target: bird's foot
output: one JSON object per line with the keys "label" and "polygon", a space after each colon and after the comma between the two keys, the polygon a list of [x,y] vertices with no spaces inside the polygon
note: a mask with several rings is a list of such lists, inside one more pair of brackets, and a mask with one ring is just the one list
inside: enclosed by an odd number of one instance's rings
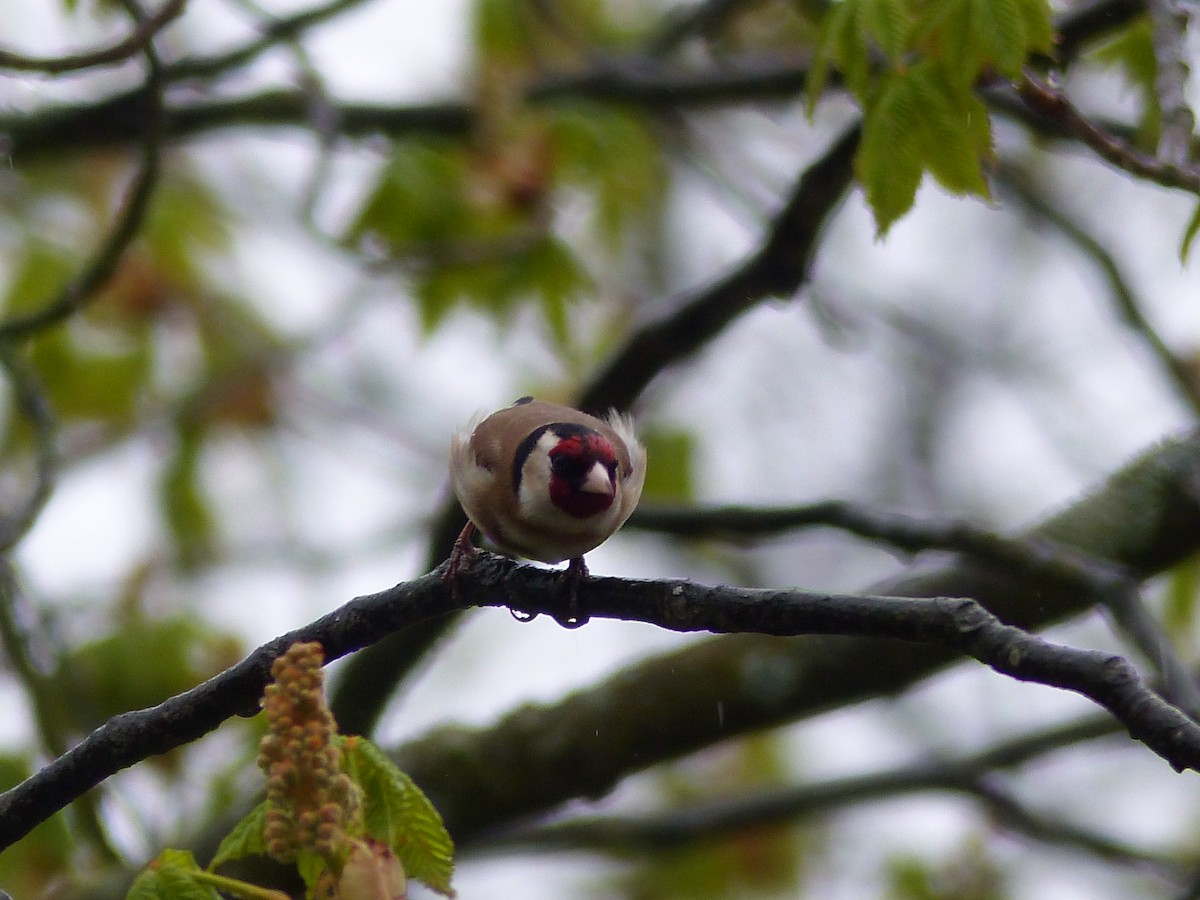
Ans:
{"label": "bird's foot", "polygon": [[454,600],[458,602],[462,602],[462,574],[474,561],[479,553],[472,540],[476,529],[473,522],[468,521],[454,543],[443,577],[443,581],[448,587]]}
{"label": "bird's foot", "polygon": [[580,612],[578,600],[578,590],[582,580],[589,575],[583,556],[571,559],[567,568],[560,577],[556,592],[559,605],[566,608],[552,615],[562,627],[572,629],[580,627],[589,621],[589,616]]}

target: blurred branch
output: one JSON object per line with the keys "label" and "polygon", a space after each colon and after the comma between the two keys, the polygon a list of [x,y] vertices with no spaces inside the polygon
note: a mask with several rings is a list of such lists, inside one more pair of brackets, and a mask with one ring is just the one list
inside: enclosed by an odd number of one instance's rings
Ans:
{"label": "blurred branch", "polygon": [[166,67],[164,71],[164,78],[168,83],[180,80],[214,76],[227,73],[254,60],[265,51],[282,42],[294,41],[304,32],[342,13],[362,4],[365,0],[333,0],[290,16],[268,19],[260,26],[260,36],[240,47],[216,55],[181,60]]}
{"label": "blurred branch", "polygon": [[787,788],[775,788],[655,814],[630,816],[581,816],[543,825],[521,826],[484,835],[460,848],[465,855],[583,850],[622,856],[651,854],[684,848],[766,826],[785,825],[852,806],[915,793],[948,792],[971,796],[1008,829],[1040,842],[1063,846],[1131,866],[1150,869],[1179,884],[1186,879],[1184,867],[1170,855],[1137,848],[1087,828],[1028,808],[1001,787],[993,776],[997,770],[1014,768],[1055,750],[1115,733],[1113,719],[1093,716],[1061,726],[1030,733],[958,759],[933,760],[877,772]]}
{"label": "blurred branch", "polygon": [[651,39],[647,48],[648,53],[655,56],[665,55],[674,51],[691,38],[700,35],[707,35],[719,29],[748,0],[704,0],[689,7],[679,7],[668,11],[658,32]]}
{"label": "blurred branch", "polygon": [[[590,616],[639,621],[680,632],[752,633],[780,636],[815,634],[884,638],[937,647],[967,655],[1010,677],[1077,692],[1107,709],[1139,740],[1177,769],[1200,769],[1200,727],[1144,686],[1133,667],[1119,656],[1055,644],[1001,621],[972,599],[845,595],[698,585],[687,581],[637,581],[590,577],[579,586],[579,605]],[[312,624],[263,645],[242,662],[200,686],[151,708],[115,717],[28,780],[0,796],[0,848],[10,846],[36,824],[122,768],[195,740],[233,715],[255,711],[272,660],[295,641],[319,640],[331,661],[379,639],[396,628],[464,607],[445,585],[441,568],[426,576],[353,601]],[[553,613],[561,608],[559,574],[484,552],[462,574],[462,592],[473,606],[505,607],[526,614]],[[518,782],[500,756],[487,769]]]}
{"label": "blurred branch", "polygon": [[810,266],[823,228],[850,188],[853,180],[853,161],[861,133],[857,123],[842,134],[822,157],[805,170],[765,235],[758,249],[731,273],[684,298],[663,318],[638,327],[582,391],[577,403],[580,409],[603,412],[612,407],[626,410],[658,374],[696,353],[741,315],[771,297],[792,297],[808,279]]}
{"label": "blurred branch", "polygon": [[167,0],[158,11],[137,23],[129,35],[113,44],[103,48],[55,57],[35,57],[8,50],[0,49],[0,69],[56,74],[121,63],[137,53],[144,52],[155,35],[183,12],[187,0]]}
{"label": "blurred branch", "polygon": [[1157,67],[1156,86],[1162,121],[1157,154],[1166,162],[1182,166],[1187,165],[1192,158],[1191,145],[1195,123],[1195,116],[1188,103],[1186,93],[1189,71],[1184,43],[1189,14],[1181,0],[1145,0],[1152,26],[1152,40]]}
{"label": "blurred branch", "polygon": [[35,469],[32,488],[19,508],[0,517],[0,556],[7,554],[26,535],[49,498],[55,482],[57,465],[56,422],[48,401],[31,367],[20,356],[18,348],[9,343],[0,342],[0,364],[9,378],[16,409],[30,424],[33,434]]}
{"label": "blurred branch", "polygon": [[[64,703],[60,690],[51,673],[57,670],[57,659],[42,634],[34,630],[39,614],[26,603],[11,564],[6,556],[0,556],[0,641],[12,671],[19,682],[30,705],[42,753],[51,758],[63,754],[69,746],[69,738],[63,717]],[[75,831],[88,842],[89,847],[107,861],[114,862],[121,857],[109,840],[104,826],[97,796],[85,794],[72,800]]]}
{"label": "blurred branch", "polygon": [[[142,137],[139,167],[110,231],[77,276],[63,287],[55,299],[29,313],[12,316],[0,322],[0,343],[23,338],[62,321],[91,301],[112,276],[124,251],[137,236],[157,185],[166,116],[163,93],[162,67],[152,40],[148,40],[141,48],[146,61],[147,71],[144,85],[139,95],[141,99],[139,120]],[[133,11],[135,21],[145,22],[140,15]]]}
{"label": "blurred branch", "polygon": [[[546,75],[531,84],[525,98],[530,102],[585,100],[629,104],[645,110],[675,113],[680,110],[772,100],[795,101],[807,83],[808,61],[754,56],[729,57],[706,69],[668,69],[654,55],[604,60],[581,71]],[[0,129],[10,141],[10,154],[15,160],[127,143],[140,135],[141,112],[147,103],[143,90],[132,90],[116,96],[76,105],[53,107],[35,112],[0,115]],[[253,95],[173,105],[167,118],[166,135],[177,140],[223,128],[250,126],[309,127],[310,99],[304,91],[270,90]],[[437,135],[464,136],[475,114],[467,102],[452,102],[405,106],[342,102],[335,105],[342,137]],[[266,26],[262,37],[238,50],[212,57],[181,61],[164,69],[165,82],[216,76],[254,58],[259,52],[363,1],[340,0]],[[1057,19],[1059,64],[1065,64],[1086,44],[1125,24],[1144,7],[1135,0],[1101,0],[1071,9]],[[1007,102],[1005,111],[1040,129],[1063,137],[1069,134],[1059,120],[1023,109],[1021,115]]]}
{"label": "blurred branch", "polygon": [[1069,240],[1099,268],[1107,282],[1120,319],[1151,351],[1180,400],[1189,407],[1194,417],[1200,420],[1200,394],[1187,364],[1173,353],[1142,312],[1142,304],[1112,253],[1080,223],[1040,193],[1025,175],[1008,165],[1000,165],[996,172],[1001,184],[1031,215],[1053,227]]}
{"label": "blurred branch", "polygon": [[1038,537],[1007,537],[960,520],[928,518],[875,510],[849,501],[831,500],[802,506],[784,507],[725,506],[715,507],[642,504],[634,513],[627,526],[662,534],[693,538],[717,538],[740,541],[756,537],[775,536],[810,527],[831,527],[884,543],[907,553],[938,550],[960,553],[1005,569],[1021,577],[1065,584],[1100,595],[1125,588],[1132,579],[1108,560],[1089,558],[1072,548],[1057,546]]}
{"label": "blurred branch", "polygon": [[1059,89],[1026,72],[1018,84],[1018,93],[1035,112],[1061,123],[1068,132],[1106,161],[1131,174],[1166,187],[1180,188],[1200,195],[1200,167],[1185,163],[1177,163],[1143,153],[1126,141],[1101,129],[1078,110]]}

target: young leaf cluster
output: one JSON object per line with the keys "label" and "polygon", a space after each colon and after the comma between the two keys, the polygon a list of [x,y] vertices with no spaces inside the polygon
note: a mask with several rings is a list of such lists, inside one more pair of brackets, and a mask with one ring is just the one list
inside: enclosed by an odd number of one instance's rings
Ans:
{"label": "young leaf cluster", "polygon": [[130,891],[131,900],[186,900],[218,897],[217,890],[238,897],[279,900],[281,893],[221,875],[216,870],[225,864],[249,856],[268,856],[280,863],[294,864],[305,885],[308,899],[353,900],[404,896],[407,878],[416,878],[443,895],[452,896],[453,844],[437,811],[410,778],[400,771],[382,751],[365,739],[338,735],[323,694],[323,652],[319,643],[296,643],[274,663],[264,702],[269,728],[260,745],[259,764],[267,777],[267,798],[246,815],[222,841],[208,867],[202,869],[189,852],[168,849],[149,865]]}
{"label": "young leaf cluster", "polygon": [[1049,7],[1045,0],[843,0],[829,7],[822,24],[808,83],[810,111],[836,70],[864,111],[863,138],[856,160],[856,175],[863,186],[881,236],[911,207],[926,171],[953,194],[989,195],[983,169],[991,150],[991,129],[987,111],[974,91],[979,83],[993,77],[1016,78],[1030,53],[1049,52],[1053,40]]}

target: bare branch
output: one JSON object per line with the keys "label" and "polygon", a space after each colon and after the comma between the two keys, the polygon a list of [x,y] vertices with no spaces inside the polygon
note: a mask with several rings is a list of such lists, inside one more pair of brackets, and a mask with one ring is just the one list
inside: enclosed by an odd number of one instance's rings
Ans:
{"label": "bare branch", "polygon": [[543,825],[519,826],[481,835],[460,848],[465,855],[583,850],[619,855],[652,854],[718,839],[765,826],[785,825],[838,811],[854,805],[915,793],[948,792],[975,798],[1003,825],[1036,841],[1064,846],[1108,860],[1152,871],[1176,883],[1184,883],[1186,870],[1171,855],[1134,847],[1087,828],[1028,808],[1000,786],[993,774],[999,769],[1011,769],[1069,745],[1114,734],[1114,721],[1106,717],[1091,717],[1060,726],[1022,735],[973,754],[907,765],[878,772],[783,788],[755,791],[739,797],[704,802],[655,814],[627,816],[581,816]]}
{"label": "bare branch", "polygon": [[265,51],[280,43],[295,40],[305,31],[361,4],[365,0],[331,0],[306,10],[286,17],[268,20],[261,28],[261,36],[240,47],[212,56],[179,60],[165,68],[164,77],[167,82],[200,77],[210,77],[229,72],[254,60]]}
{"label": "bare branch", "polygon": [[1018,91],[1027,104],[1038,113],[1058,121],[1079,140],[1108,162],[1136,176],[1167,187],[1178,188],[1200,195],[1200,167],[1190,164],[1173,162],[1145,154],[1123,140],[1100,129],[1077,109],[1061,91],[1027,72],[1018,84]]}
{"label": "bare branch", "polygon": [[[591,578],[580,584],[580,608],[592,616],[645,622],[676,631],[743,632],[780,636],[814,634],[880,637],[937,646],[971,656],[1003,674],[1080,693],[1109,710],[1137,738],[1177,769],[1200,769],[1200,726],[1157,697],[1123,658],[1055,644],[1002,622],[971,599],[816,594],[793,590],[758,590],[705,586],[683,581],[631,581]],[[294,641],[320,641],[330,662],[407,625],[463,608],[443,582],[441,568],[420,579],[354,601],[310,625],[267,643],[230,670],[151,709],[118,715],[25,782],[0,796],[0,848],[9,846],[40,821],[124,767],[199,738],[233,715],[253,713],[268,676],[270,662]],[[527,614],[559,611],[559,574],[482,552],[463,574],[463,588],[474,606],[501,606]]]}
{"label": "bare branch", "polygon": [[144,52],[155,35],[183,12],[188,0],[167,0],[158,11],[139,22],[128,36],[106,47],[57,57],[35,57],[0,48],[0,69],[56,74],[121,63],[139,52]]}
{"label": "bare branch", "polygon": [[27,314],[13,316],[0,322],[0,342],[20,339],[64,320],[92,300],[113,274],[122,255],[139,231],[157,184],[166,117],[163,96],[162,66],[150,39],[141,48],[147,64],[147,75],[140,95],[146,99],[140,111],[143,134],[139,167],[112,227],[81,272],[61,290],[55,299]]}
{"label": "bare branch", "polygon": [[54,486],[57,465],[56,422],[48,401],[31,367],[20,356],[18,348],[0,341],[0,363],[10,380],[16,408],[33,429],[35,452],[35,469],[32,488],[24,502],[16,509],[0,517],[0,555],[7,554],[28,532],[49,498]]}

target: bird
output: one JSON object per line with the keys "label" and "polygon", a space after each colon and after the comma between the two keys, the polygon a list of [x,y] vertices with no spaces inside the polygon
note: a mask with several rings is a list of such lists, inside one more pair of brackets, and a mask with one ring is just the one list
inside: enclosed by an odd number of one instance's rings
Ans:
{"label": "bird", "polygon": [[576,595],[579,582],[589,573],[582,557],[616,532],[630,516],[640,499],[646,471],[646,450],[638,438],[631,418],[612,409],[604,420],[564,405],[524,398],[465,427],[451,438],[449,461],[452,488],[468,518],[452,552],[445,576],[455,590],[462,570],[475,557],[474,532],[478,529],[495,548],[508,555],[549,563],[570,560],[562,580],[567,594],[567,614],[555,618],[566,627],[577,627],[587,620],[578,616]]}

